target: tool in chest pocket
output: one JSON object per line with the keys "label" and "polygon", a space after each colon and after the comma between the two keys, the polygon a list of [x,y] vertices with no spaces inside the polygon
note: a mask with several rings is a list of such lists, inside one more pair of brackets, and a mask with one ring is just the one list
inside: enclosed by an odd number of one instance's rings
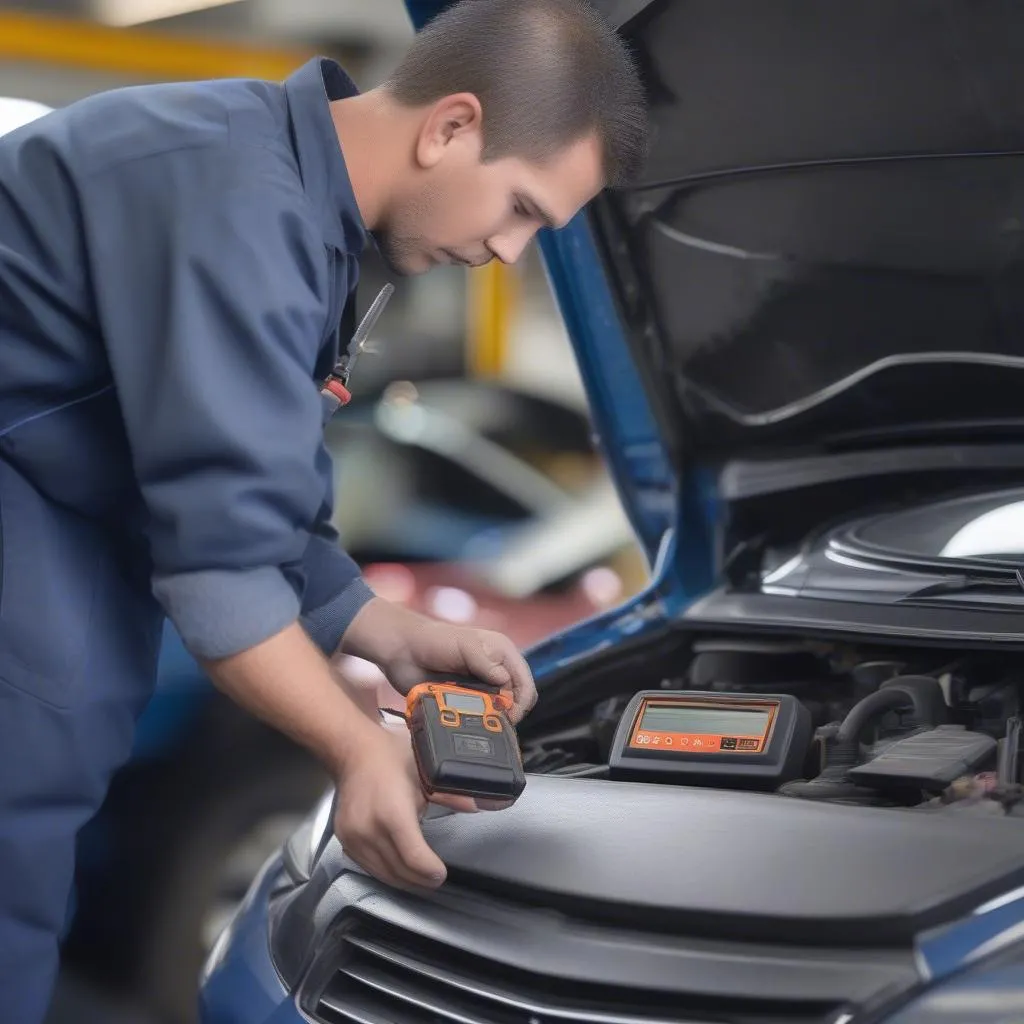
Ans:
{"label": "tool in chest pocket", "polygon": [[348,404],[351,399],[349,385],[354,367],[359,356],[365,349],[369,336],[394,290],[394,285],[388,282],[376,296],[356,329],[348,346],[330,373],[321,384],[321,393],[329,406],[328,415],[332,415],[340,407]]}

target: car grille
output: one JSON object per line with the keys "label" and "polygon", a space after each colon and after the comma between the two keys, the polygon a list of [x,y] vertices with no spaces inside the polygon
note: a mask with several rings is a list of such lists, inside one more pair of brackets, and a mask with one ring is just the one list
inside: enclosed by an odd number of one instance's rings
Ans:
{"label": "car grille", "polygon": [[315,1019],[326,1024],[812,1024],[834,1019],[835,1004],[830,1005],[681,996],[677,993],[630,990],[608,985],[578,983],[521,970],[425,940],[401,929],[353,913],[340,927],[331,959],[334,967],[318,995],[306,1004]]}

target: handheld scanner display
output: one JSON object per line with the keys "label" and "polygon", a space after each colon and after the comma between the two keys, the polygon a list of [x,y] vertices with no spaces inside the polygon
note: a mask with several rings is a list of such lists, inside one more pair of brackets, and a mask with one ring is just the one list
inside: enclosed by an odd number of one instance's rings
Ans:
{"label": "handheld scanner display", "polygon": [[449,682],[428,682],[414,687],[407,696],[407,715],[415,758],[423,787],[428,794],[443,793],[488,799],[515,800],[525,788],[525,776],[515,730],[507,716],[511,701],[504,695]]}

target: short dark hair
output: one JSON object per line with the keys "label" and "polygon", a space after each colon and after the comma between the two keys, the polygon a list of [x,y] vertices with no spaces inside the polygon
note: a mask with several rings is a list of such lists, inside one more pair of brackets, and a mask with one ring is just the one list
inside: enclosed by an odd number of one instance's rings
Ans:
{"label": "short dark hair", "polygon": [[632,56],[621,37],[586,0],[461,0],[434,18],[417,35],[400,64],[383,85],[403,106],[426,106],[446,96],[465,91],[477,95],[483,110],[484,160],[514,155],[541,162],[594,131],[602,144],[604,179],[609,186],[626,185],[640,173],[647,151],[648,126],[644,90]]}

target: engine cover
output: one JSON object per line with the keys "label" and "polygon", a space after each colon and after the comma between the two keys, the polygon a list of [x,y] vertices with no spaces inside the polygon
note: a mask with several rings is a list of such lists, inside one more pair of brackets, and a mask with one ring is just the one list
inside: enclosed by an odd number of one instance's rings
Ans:
{"label": "engine cover", "polygon": [[908,943],[921,931],[956,918],[992,898],[1024,884],[1024,827],[1018,819],[966,819],[941,812],[819,804],[775,795],[533,775],[518,803],[503,811],[441,817],[424,822],[425,836],[447,865],[452,882],[504,896],[634,928],[741,940],[886,947]]}

